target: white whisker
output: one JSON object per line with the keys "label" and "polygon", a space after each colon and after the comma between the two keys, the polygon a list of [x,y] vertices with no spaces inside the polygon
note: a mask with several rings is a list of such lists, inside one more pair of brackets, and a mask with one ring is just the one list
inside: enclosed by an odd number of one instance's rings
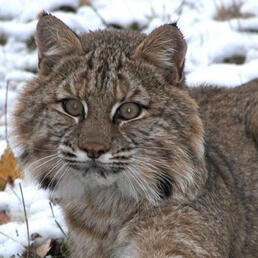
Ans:
{"label": "white whisker", "polygon": [[[129,168],[129,169],[131,173],[130,175],[132,176],[134,180],[140,188],[143,193],[144,196],[151,202],[152,202],[158,199],[159,197],[159,196],[156,189],[155,190],[155,185],[148,183],[145,178],[139,175],[135,174],[138,170],[133,166]],[[152,179],[151,177],[150,179]]]}
{"label": "white whisker", "polygon": [[62,164],[62,160],[60,159],[58,160],[57,161],[57,162],[53,164],[49,171],[46,173],[39,183],[41,185],[42,182],[53,172],[56,168]]}
{"label": "white whisker", "polygon": [[44,164],[51,160],[53,159],[51,158],[56,158],[57,156],[56,152],[55,154],[50,155],[42,157],[43,158],[38,159],[31,163],[30,162],[29,166],[26,168],[29,169],[39,162],[40,162],[47,159],[47,160]]}
{"label": "white whisker", "polygon": [[[62,163],[58,170],[56,172],[52,179],[51,178],[50,185],[54,182],[55,182],[56,178],[60,176],[58,175],[61,174],[63,170],[66,165],[63,163]],[[52,197],[52,196],[56,188],[60,178],[59,178],[55,184],[54,185],[53,183],[54,187],[55,188],[51,189],[50,194],[51,199]]]}

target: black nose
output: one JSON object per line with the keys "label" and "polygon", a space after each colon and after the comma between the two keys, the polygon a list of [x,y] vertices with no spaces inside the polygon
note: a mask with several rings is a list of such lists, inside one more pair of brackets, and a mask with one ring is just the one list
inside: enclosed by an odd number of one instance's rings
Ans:
{"label": "black nose", "polygon": [[107,151],[107,147],[106,149],[105,145],[97,143],[87,143],[83,146],[83,150],[87,152],[87,156],[90,158],[94,158],[94,159],[98,158]]}

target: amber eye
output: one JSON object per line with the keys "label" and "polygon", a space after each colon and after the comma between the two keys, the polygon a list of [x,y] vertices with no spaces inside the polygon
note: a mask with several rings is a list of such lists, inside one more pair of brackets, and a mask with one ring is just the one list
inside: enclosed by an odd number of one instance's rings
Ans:
{"label": "amber eye", "polygon": [[119,108],[118,111],[118,113],[119,117],[125,120],[128,120],[133,119],[140,115],[141,111],[141,106],[139,104],[131,102],[130,102],[122,104]]}
{"label": "amber eye", "polygon": [[74,99],[65,99],[64,101],[63,99],[63,103],[62,101],[64,111],[73,116],[78,116],[82,114],[84,110],[82,103],[78,100]]}

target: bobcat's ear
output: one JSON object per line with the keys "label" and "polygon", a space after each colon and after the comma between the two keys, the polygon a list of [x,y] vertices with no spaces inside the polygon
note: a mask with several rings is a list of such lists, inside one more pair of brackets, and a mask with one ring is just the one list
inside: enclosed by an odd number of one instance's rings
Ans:
{"label": "bobcat's ear", "polygon": [[139,45],[135,50],[134,57],[139,57],[152,64],[162,69],[167,79],[174,85],[180,85],[183,79],[183,72],[185,56],[187,46],[182,34],[178,28],[176,24],[168,24],[159,27],[150,33]]}
{"label": "bobcat's ear", "polygon": [[36,41],[38,48],[38,62],[39,70],[42,75],[46,75],[50,72],[52,67],[64,56],[69,54],[78,53],[82,53],[82,46],[80,40],[76,34],[61,21],[57,18],[47,13],[43,12],[40,16],[36,31]]}

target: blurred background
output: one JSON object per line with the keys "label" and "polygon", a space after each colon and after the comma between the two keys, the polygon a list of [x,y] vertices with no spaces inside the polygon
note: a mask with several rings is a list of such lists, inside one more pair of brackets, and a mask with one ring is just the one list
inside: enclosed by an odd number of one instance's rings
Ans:
{"label": "blurred background", "polygon": [[[58,17],[78,34],[97,29],[129,29],[148,33],[163,23],[177,22],[186,39],[188,46],[185,69],[187,86],[194,87],[200,85],[215,85],[221,87],[235,87],[258,77],[258,0],[252,0],[46,0],[42,1],[34,0],[0,0],[0,190],[0,243],[0,257],[6,257],[31,254],[27,257],[65,257],[66,247],[65,242],[67,230],[60,210],[57,205],[49,205],[48,193],[37,189],[29,182],[19,179],[14,182],[14,178],[23,178],[23,171],[17,168],[16,161],[11,152],[7,147],[6,134],[8,127],[9,115],[15,103],[16,96],[28,80],[37,75],[37,53],[34,35],[38,16],[42,10],[49,12]],[[23,190],[23,196],[21,192],[21,185]],[[24,196],[25,204],[22,202]],[[25,216],[24,207],[27,212]]]}

